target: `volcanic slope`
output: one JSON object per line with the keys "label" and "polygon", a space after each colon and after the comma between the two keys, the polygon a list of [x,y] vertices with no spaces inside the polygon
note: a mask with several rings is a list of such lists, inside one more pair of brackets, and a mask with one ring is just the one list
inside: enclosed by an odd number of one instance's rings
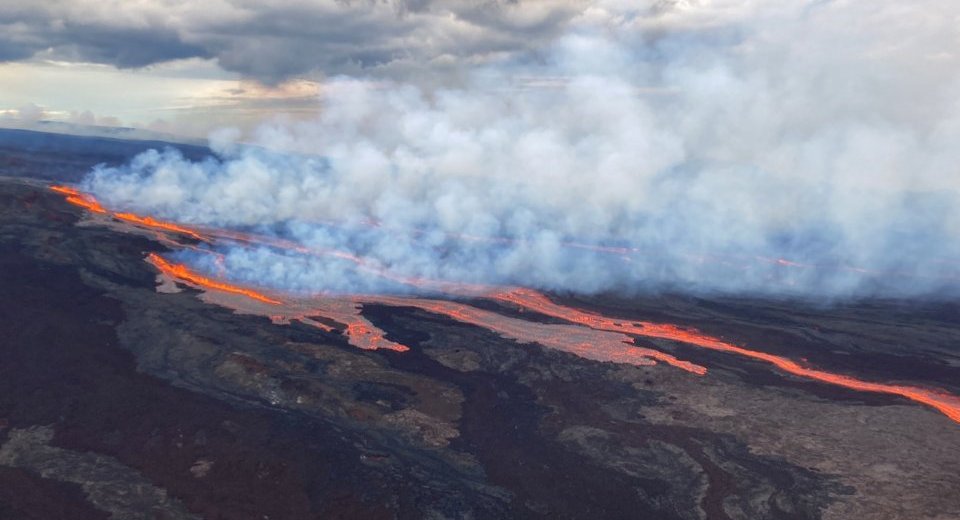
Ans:
{"label": "volcanic slope", "polygon": [[[179,292],[157,293],[157,268],[146,260],[149,253],[166,253],[159,236],[91,223],[86,212],[40,184],[10,178],[0,184],[0,280],[3,327],[0,339],[0,489],[24,489],[24,493],[0,493],[0,517],[39,517],[73,510],[76,518],[130,517],[146,509],[174,518],[421,518],[425,516],[456,518],[951,518],[960,516],[959,425],[937,411],[894,396],[860,392],[791,376],[754,360],[658,338],[639,339],[638,344],[710,368],[701,376],[662,362],[656,365],[602,361],[515,339],[403,302],[365,303],[359,313],[407,351],[356,349],[338,327],[321,328],[293,320],[284,325],[204,300],[187,283]],[[864,378],[956,391],[959,333],[954,306],[944,303],[876,302],[819,310],[794,303],[660,297],[645,299],[566,299],[562,303],[626,318],[692,326],[738,344],[762,345],[773,353]],[[490,308],[517,319],[515,308]]]}

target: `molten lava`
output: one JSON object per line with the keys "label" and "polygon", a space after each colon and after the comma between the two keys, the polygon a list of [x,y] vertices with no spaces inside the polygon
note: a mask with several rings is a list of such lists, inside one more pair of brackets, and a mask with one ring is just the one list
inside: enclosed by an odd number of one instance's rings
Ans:
{"label": "molten lava", "polygon": [[50,187],[51,190],[61,194],[66,195],[65,200],[70,203],[88,210],[95,213],[104,214],[108,213],[92,196],[83,194],[72,188],[64,186],[55,186]]}
{"label": "molten lava", "polygon": [[706,368],[653,349],[635,346],[631,337],[615,332],[593,330],[573,325],[537,323],[509,317],[490,311],[450,301],[382,296],[363,296],[356,299],[361,302],[416,308],[492,331],[503,337],[522,343],[536,343],[549,348],[571,353],[583,358],[599,361],[638,365],[651,365],[659,361],[698,375],[706,374]]}
{"label": "molten lava", "polygon": [[155,253],[150,253],[147,259],[163,273],[174,278],[185,281],[200,287],[244,296],[265,303],[273,305],[280,305],[284,303],[253,290],[211,279],[194,272],[184,265],[171,263]]}
{"label": "molten lava", "polygon": [[188,236],[200,241],[206,241],[207,239],[194,230],[176,224],[155,219],[148,216],[144,217],[131,213],[114,212],[112,216],[120,220],[140,225],[152,229],[172,232]]}
{"label": "molten lava", "polygon": [[73,188],[58,185],[54,185],[49,187],[53,191],[64,195],[67,202],[84,208],[95,213],[108,214],[116,219],[160,231],[178,233],[202,241],[207,241],[207,239],[194,230],[174,223],[162,221],[148,216],[141,216],[127,212],[112,212],[107,210],[91,195],[82,193]]}
{"label": "molten lava", "polygon": [[[109,215],[119,220],[165,233],[172,233],[211,243],[216,239],[267,246],[306,255],[334,257],[352,262],[359,269],[411,286],[450,294],[479,296],[563,320],[570,324],[542,324],[510,317],[452,301],[384,296],[333,297],[294,302],[283,302],[255,290],[206,277],[181,264],[174,264],[151,252],[148,260],[167,276],[208,290],[243,296],[257,302],[282,307],[286,312],[272,316],[281,321],[296,319],[328,331],[336,330],[326,320],[343,324],[343,331],[352,345],[366,349],[388,349],[404,352],[409,348],[386,339],[385,333],[361,316],[363,303],[412,307],[484,328],[522,343],[536,343],[593,360],[646,366],[659,361],[698,375],[706,374],[707,368],[653,349],[632,345],[634,336],[670,340],[764,362],[795,376],[853,390],[899,396],[934,408],[960,424],[960,398],[947,393],[913,386],[877,383],[809,367],[788,358],[735,345],[697,331],[667,324],[618,319],[557,304],[541,293],[529,289],[495,290],[491,287],[400,276],[375,263],[347,252],[325,249],[312,249],[291,241],[229,230],[198,230],[130,213],[117,213],[106,210],[93,197],[66,186],[50,186],[51,190],[64,195],[67,201],[95,213]],[[621,255],[636,253],[636,249],[605,247],[569,243],[568,247],[587,248],[600,252]],[[781,259],[758,258],[757,260],[794,268],[819,267]],[[222,259],[217,264],[223,275],[227,274]],[[177,246],[196,248],[190,245],[174,242]]]}
{"label": "molten lava", "polygon": [[960,397],[943,392],[903,385],[891,385],[861,380],[850,376],[807,367],[787,358],[734,345],[695,330],[684,329],[674,325],[645,322],[629,322],[575,309],[557,304],[539,292],[527,289],[517,289],[492,295],[496,300],[513,304],[519,307],[596,329],[676,341],[712,350],[730,353],[771,364],[786,372],[800,377],[854,390],[900,396],[935,408],[954,421],[960,423]]}
{"label": "molten lava", "polygon": [[403,352],[409,350],[409,347],[392,342],[385,338],[383,331],[362,319],[357,319],[347,324],[345,332],[350,342],[360,348],[371,350],[386,349]]}
{"label": "molten lava", "polygon": [[106,214],[107,212],[97,201],[86,197],[72,196],[66,197],[66,201],[70,203],[84,208],[92,212],[102,214]]}
{"label": "molten lava", "polygon": [[[191,284],[209,291],[243,296],[257,302],[288,307],[284,313],[271,313],[271,319],[277,322],[284,323],[294,319],[329,332],[336,330],[336,328],[311,316],[320,316],[326,320],[343,324],[343,332],[352,346],[367,350],[387,349],[402,352],[409,350],[407,346],[386,339],[383,331],[376,327],[361,315],[361,308],[358,302],[352,300],[336,299],[327,299],[315,307],[310,307],[303,311],[297,311],[293,304],[269,297],[257,291],[206,277],[194,272],[184,265],[172,263],[152,252],[147,259],[162,273],[170,278]],[[240,308],[255,313],[259,311],[255,308],[247,308],[243,304],[234,302],[223,304]]]}
{"label": "molten lava", "polygon": [[50,190],[64,195],[71,196],[79,196],[80,192],[73,188],[67,186],[59,185],[50,185]]}

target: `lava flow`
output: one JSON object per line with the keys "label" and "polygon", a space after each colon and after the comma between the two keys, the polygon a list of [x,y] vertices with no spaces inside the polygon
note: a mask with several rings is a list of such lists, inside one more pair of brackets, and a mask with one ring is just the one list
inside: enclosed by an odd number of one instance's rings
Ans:
{"label": "lava flow", "polygon": [[[294,242],[224,230],[212,230],[202,233],[182,226],[132,214],[107,211],[91,196],[65,186],[51,186],[51,190],[66,196],[67,201],[95,213],[106,214],[120,220],[163,232],[170,232],[213,243],[213,237],[246,243],[266,245],[303,254],[338,257],[352,262],[359,268],[409,285],[463,295],[482,293],[482,297],[563,320],[571,324],[543,324],[513,318],[452,301],[382,296],[345,296],[284,302],[254,290],[203,276],[180,264],[173,264],[152,252],[147,259],[165,275],[206,289],[245,297],[258,302],[282,307],[288,312],[272,318],[281,321],[295,319],[329,331],[335,330],[327,321],[345,324],[343,332],[352,344],[360,348],[405,351],[409,348],[386,339],[384,332],[362,317],[362,305],[366,303],[417,308],[481,327],[520,342],[535,343],[597,361],[647,365],[660,361],[695,374],[705,375],[707,368],[653,349],[632,345],[632,338],[637,336],[675,341],[765,362],[795,376],[853,390],[899,396],[934,408],[960,424],[960,398],[944,392],[910,386],[872,382],[805,366],[789,358],[741,347],[697,331],[667,324],[617,319],[557,304],[541,293],[528,289],[497,290],[482,286],[401,277],[364,259],[342,251],[309,249]],[[782,259],[776,261],[786,266],[792,263]]]}
{"label": "lava flow", "polygon": [[583,358],[592,360],[637,365],[651,365],[659,361],[698,375],[706,374],[706,368],[653,349],[633,345],[632,338],[619,332],[595,330],[574,325],[537,323],[510,317],[464,304],[443,300],[381,296],[361,296],[356,298],[358,302],[417,308],[489,330],[503,337],[523,343],[536,343],[549,348],[571,353]]}
{"label": "lava flow", "polygon": [[740,347],[694,330],[685,329],[674,325],[618,320],[556,304],[540,292],[527,289],[518,289],[494,294],[496,300],[513,304],[522,308],[583,325],[598,330],[613,331],[642,336],[677,341],[717,351],[731,353],[771,364],[784,371],[797,376],[854,390],[900,396],[935,408],[955,422],[960,423],[960,397],[943,392],[903,385],[890,385],[862,380],[849,376],[803,366],[797,362],[784,357]]}
{"label": "lava flow", "polygon": [[92,212],[102,214],[108,213],[93,197],[82,193],[72,188],[64,186],[51,186],[51,190],[66,196],[65,200],[70,203],[84,208]]}
{"label": "lava flow", "polygon": [[167,275],[196,285],[206,289],[212,289],[232,294],[242,295],[261,302],[273,305],[281,305],[283,302],[253,290],[215,280],[201,275],[192,271],[184,265],[171,263],[155,253],[148,254],[148,260],[163,273]]}
{"label": "lava flow", "polygon": [[132,213],[118,212],[114,212],[112,216],[118,219],[154,229],[173,232],[188,236],[197,240],[206,241],[207,239],[191,229],[172,223],[158,220],[148,216],[144,217]]}
{"label": "lava flow", "polygon": [[354,347],[366,350],[389,350],[404,352],[410,350],[407,346],[387,339],[385,332],[374,325],[362,315],[362,304],[351,297],[326,297],[310,299],[305,301],[291,301],[286,303],[282,309],[283,314],[270,316],[275,322],[284,323],[296,320],[308,325],[314,326],[328,332],[340,331]]}
{"label": "lava flow", "polygon": [[80,192],[74,188],[58,185],[51,185],[50,190],[65,195],[65,201],[95,213],[108,215],[116,219],[158,231],[175,233],[187,236],[200,241],[210,241],[195,230],[174,223],[162,221],[148,216],[142,216],[126,212],[114,212],[106,210],[93,196]]}
{"label": "lava flow", "polygon": [[[317,305],[298,312],[296,302],[285,302],[268,296],[255,290],[220,281],[198,274],[182,264],[171,263],[155,253],[150,253],[147,260],[163,273],[172,279],[188,283],[212,292],[208,294],[224,293],[242,296],[255,301],[276,306],[285,306],[284,312],[270,315],[273,322],[286,323],[294,319],[329,332],[336,331],[337,327],[329,325],[327,321],[343,324],[342,332],[353,346],[366,350],[386,349],[402,352],[410,349],[406,346],[386,339],[384,332],[362,317],[359,303],[351,300],[337,299],[325,299]],[[223,305],[256,313],[260,309],[251,309],[242,303],[221,301]]]}

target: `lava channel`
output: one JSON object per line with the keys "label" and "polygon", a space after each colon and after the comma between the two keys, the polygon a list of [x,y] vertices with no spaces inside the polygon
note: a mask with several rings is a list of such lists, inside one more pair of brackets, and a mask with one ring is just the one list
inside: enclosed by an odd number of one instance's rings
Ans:
{"label": "lava channel", "polygon": [[148,216],[144,217],[132,213],[122,212],[113,212],[112,216],[120,220],[143,226],[148,228],[181,234],[185,235],[200,241],[210,241],[192,229],[176,224],[155,219]]}
{"label": "lava channel", "polygon": [[[336,298],[323,308],[312,308],[317,314],[330,313],[330,318],[345,325],[345,333],[352,344],[361,348],[388,348],[399,351],[408,350],[405,346],[386,340],[384,333],[359,315],[363,302],[415,307],[488,329],[503,336],[523,342],[533,342],[595,360],[649,365],[654,359],[702,376],[707,369],[659,351],[625,344],[630,335],[670,340],[765,362],[795,376],[853,390],[898,396],[935,408],[955,422],[960,423],[960,398],[944,392],[905,385],[877,383],[805,366],[788,358],[741,347],[697,331],[667,324],[621,320],[560,305],[535,290],[518,288],[506,291],[488,291],[487,298],[557,318],[600,332],[618,333],[619,336],[585,336],[568,328],[561,329],[506,317],[498,314],[447,301],[375,296]],[[244,296],[260,302],[278,306],[284,303],[254,290],[205,277],[180,264],[172,264],[155,253],[147,258],[164,274],[204,288]],[[181,234],[202,240],[209,240],[198,232],[182,226],[128,213],[113,213],[106,210],[93,197],[66,186],[50,186],[51,190],[66,196],[67,201],[95,213],[108,214],[118,219],[161,231]],[[298,244],[278,239],[268,239],[222,230],[222,237],[241,241],[258,242],[303,253],[344,258],[380,275],[393,276],[385,270],[369,265],[366,260],[344,252],[310,250]],[[436,282],[438,287],[460,294],[481,291],[484,286],[469,286],[448,282]],[[405,283],[419,287],[426,287],[435,282],[414,278],[398,278]],[[330,326],[299,313],[298,318],[330,331]]]}
{"label": "lava channel", "polygon": [[200,241],[211,241],[197,231],[190,228],[173,223],[160,220],[147,216],[142,216],[127,212],[115,212],[106,210],[92,195],[80,192],[73,188],[60,185],[51,185],[50,190],[64,195],[67,202],[95,213],[108,215],[119,220],[157,231],[178,233]]}
{"label": "lava channel", "polygon": [[788,358],[764,352],[752,350],[729,343],[695,330],[681,328],[675,325],[613,319],[605,316],[556,304],[540,292],[528,289],[515,289],[494,294],[494,299],[526,309],[598,330],[612,331],[641,336],[676,341],[712,350],[730,353],[765,362],[793,375],[853,390],[899,396],[935,408],[955,422],[960,423],[960,397],[940,391],[904,385],[878,383],[804,366]]}
{"label": "lava channel", "polygon": [[107,210],[101,206],[95,198],[89,195],[81,193],[75,189],[64,186],[55,186],[50,187],[51,190],[64,195],[67,202],[88,210],[94,213],[103,214],[108,214]]}
{"label": "lava channel", "polygon": [[212,279],[194,272],[182,264],[176,264],[169,262],[162,257],[154,253],[149,253],[148,259],[156,268],[166,275],[192,284],[205,289],[210,289],[243,296],[250,298],[254,300],[272,305],[281,305],[283,302],[253,290]]}

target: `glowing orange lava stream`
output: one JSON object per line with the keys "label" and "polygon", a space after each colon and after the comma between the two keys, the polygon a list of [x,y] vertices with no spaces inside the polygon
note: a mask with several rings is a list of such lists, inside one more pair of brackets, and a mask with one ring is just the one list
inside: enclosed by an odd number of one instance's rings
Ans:
{"label": "glowing orange lava stream", "polygon": [[205,241],[207,239],[191,229],[175,224],[158,220],[148,216],[144,217],[131,213],[115,212],[111,215],[117,219],[141,225],[150,228],[177,233],[191,237],[197,240]]}
{"label": "glowing orange lava stream", "polygon": [[849,376],[803,366],[797,362],[784,357],[740,347],[694,330],[681,328],[675,325],[612,319],[601,315],[575,309],[557,304],[539,292],[527,289],[518,289],[494,294],[495,299],[546,315],[562,319],[596,329],[677,341],[717,351],[726,352],[766,362],[790,374],[854,390],[900,396],[935,408],[954,421],[960,423],[960,397],[943,392],[903,385],[890,385],[862,380]]}
{"label": "glowing orange lava stream", "polygon": [[[294,242],[226,230],[206,230],[202,232],[179,225],[133,214],[111,212],[102,207],[93,197],[66,186],[50,186],[51,190],[64,195],[68,202],[98,214],[105,214],[126,222],[163,232],[169,232],[212,243],[213,237],[268,246],[316,256],[331,256],[351,261],[360,268],[399,282],[460,295],[476,295],[566,321],[572,325],[544,324],[509,317],[467,305],[444,300],[382,296],[346,296],[304,301],[297,307],[254,290],[203,276],[180,264],[174,264],[153,253],[147,259],[167,276],[210,290],[247,297],[257,302],[290,308],[290,315],[280,320],[296,319],[331,332],[333,327],[310,317],[319,315],[345,325],[344,333],[352,344],[360,348],[405,351],[408,347],[385,339],[385,333],[361,316],[362,303],[369,303],[414,307],[482,327],[521,342],[537,343],[593,360],[643,365],[659,361],[698,375],[706,375],[706,368],[663,352],[630,344],[633,336],[670,340],[762,361],[792,375],[852,390],[900,396],[936,409],[955,422],[960,423],[960,397],[939,391],[910,386],[872,382],[805,366],[788,358],[735,345],[697,331],[668,324],[618,319],[557,304],[541,293],[530,289],[499,290],[485,286],[402,277],[364,259],[343,251],[310,249]],[[776,259],[781,265],[793,265],[788,260]],[[622,253],[627,251],[610,247],[612,253]]]}
{"label": "glowing orange lava stream", "polygon": [[159,231],[176,233],[203,241],[210,241],[194,230],[174,223],[163,221],[147,216],[140,216],[132,213],[107,211],[92,195],[82,193],[73,188],[59,185],[51,185],[50,190],[65,195],[65,200],[70,203],[86,209],[95,213],[108,215],[119,220],[139,225],[143,227]]}
{"label": "glowing orange lava stream", "polygon": [[475,325],[521,343],[536,343],[549,348],[571,353],[583,358],[592,360],[637,365],[651,365],[659,361],[698,375],[705,375],[706,368],[659,351],[634,345],[631,337],[617,332],[595,330],[574,325],[538,323],[510,317],[464,304],[445,300],[383,296],[358,296],[354,299],[361,303],[372,303],[403,307],[413,307],[444,316],[460,322]]}
{"label": "glowing orange lava stream", "polygon": [[52,186],[50,190],[66,195],[65,200],[70,203],[84,208],[92,212],[102,214],[108,213],[93,197],[79,192],[77,190],[63,186]]}
{"label": "glowing orange lava stream", "polygon": [[244,296],[265,303],[273,305],[282,305],[281,301],[267,296],[259,292],[209,278],[194,272],[182,264],[174,264],[169,262],[160,256],[151,252],[148,256],[148,260],[162,272],[167,275],[196,285],[206,289],[211,289]]}

